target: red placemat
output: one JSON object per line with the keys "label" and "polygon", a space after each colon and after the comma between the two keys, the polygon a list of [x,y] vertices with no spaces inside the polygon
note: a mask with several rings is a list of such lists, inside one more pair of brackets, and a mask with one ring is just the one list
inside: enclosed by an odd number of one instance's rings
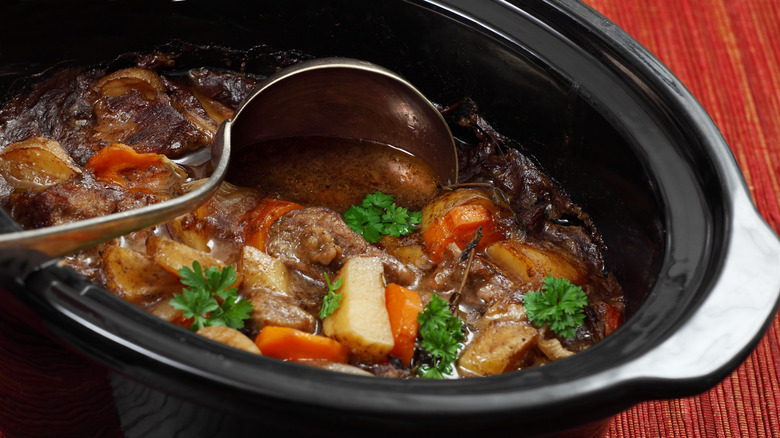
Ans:
{"label": "red placemat", "polygon": [[[733,151],[759,211],[776,231],[780,230],[780,210],[778,206],[780,149],[780,0],[658,0],[650,2],[631,0],[586,0],[588,4],[621,27],[657,56],[691,91],[711,116]],[[617,416],[608,431],[608,438],[644,437],[780,437],[780,318],[776,318],[764,339],[744,364],[723,382],[700,396],[676,400],[643,403]]]}
{"label": "red placemat", "polygon": [[[650,3],[633,0],[588,0],[587,3],[623,28],[664,62],[696,96],[721,130],[737,159],[759,210],[775,230],[780,229],[780,211],[776,194],[780,192],[777,171],[780,160],[780,45],[777,41],[780,34],[780,0],[658,0]],[[640,437],[780,437],[780,318],[778,318],[755,351],[738,370],[710,391],[692,398],[643,403],[616,416],[607,433],[608,438]],[[6,357],[13,358],[23,365],[26,354],[37,354],[42,346],[29,345],[20,337],[0,351]],[[53,436],[62,436],[57,424],[28,425],[19,416],[15,431],[50,430]],[[55,402],[56,394],[49,394],[52,402],[46,409],[73,409],[85,424],[99,419],[73,406],[60,406]],[[27,407],[16,404],[17,400],[0,400],[0,409],[12,409],[21,415]],[[99,436],[117,420],[108,414],[103,425],[93,423],[93,431]],[[100,385],[73,382],[75,392],[102,390]],[[66,364],[78,368],[85,376],[95,371],[83,363]],[[14,381],[0,371],[3,385],[14,386]],[[56,374],[47,379],[57,380]]]}

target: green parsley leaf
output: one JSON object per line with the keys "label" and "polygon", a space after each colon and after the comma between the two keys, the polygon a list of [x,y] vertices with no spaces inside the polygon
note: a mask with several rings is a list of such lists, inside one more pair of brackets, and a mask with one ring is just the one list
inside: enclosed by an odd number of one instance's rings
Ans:
{"label": "green parsley leaf", "polygon": [[540,291],[525,293],[524,298],[524,305],[526,309],[526,313],[530,321],[539,326],[548,325],[557,335],[570,339],[575,336],[577,327],[581,327],[585,317],[584,308],[588,303],[587,296],[582,288],[573,284],[567,279],[554,277],[548,274]]}
{"label": "green parsley leaf", "polygon": [[341,294],[334,293],[335,291],[341,287],[343,283],[341,276],[332,284],[331,284],[327,274],[325,274],[326,283],[328,288],[328,293],[323,299],[323,303],[319,313],[319,318],[323,319],[330,315],[338,308],[343,297]]}
{"label": "green parsley leaf", "polygon": [[462,328],[462,321],[451,314],[448,302],[434,294],[424,310],[418,314],[419,330],[422,348],[432,357],[432,364],[421,364],[417,371],[422,377],[436,379],[443,379],[445,375],[452,373],[452,365],[457,358],[458,353],[462,346],[462,342],[465,338]]}
{"label": "green parsley leaf", "polygon": [[364,200],[362,204],[365,208],[371,205],[386,209],[390,207],[393,203],[393,199],[392,195],[388,195],[381,192],[382,191],[378,191],[373,194],[368,194]]}
{"label": "green parsley leaf", "polygon": [[384,235],[389,235],[397,237],[409,234],[421,223],[421,212],[410,212],[405,208],[397,206],[393,201],[393,197],[378,191],[367,195],[360,205],[350,206],[344,213],[344,219],[351,229],[363,236],[365,240],[371,243],[375,243]]}
{"label": "green parsley leaf", "polygon": [[192,268],[184,266],[179,270],[182,284],[187,287],[183,289],[181,294],[175,294],[169,303],[176,309],[181,310],[185,318],[193,318],[193,324],[189,327],[193,332],[207,326],[225,326],[236,329],[244,327],[244,320],[248,318],[253,309],[251,302],[240,297],[235,288],[229,287],[237,282],[235,271],[231,265],[221,270],[214,266],[208,267],[204,271],[198,261],[193,261]]}

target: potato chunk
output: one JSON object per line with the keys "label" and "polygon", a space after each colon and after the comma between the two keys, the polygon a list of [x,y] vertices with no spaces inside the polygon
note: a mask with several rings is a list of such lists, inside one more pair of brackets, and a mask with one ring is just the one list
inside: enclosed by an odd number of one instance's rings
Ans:
{"label": "potato chunk", "polygon": [[354,375],[370,377],[374,377],[374,374],[352,365],[337,362],[322,360],[310,360],[306,361],[307,365],[331,371]]}
{"label": "potato chunk", "polygon": [[197,334],[232,347],[256,354],[261,354],[261,351],[251,339],[239,331],[225,326],[208,326],[196,331]]}
{"label": "potato chunk", "polygon": [[8,145],[0,154],[0,175],[13,187],[15,191],[32,190],[37,192],[66,181],[76,175],[81,173],[81,170],[57,141],[47,139],[43,137],[32,137],[25,140]]}
{"label": "potato chunk", "polygon": [[387,354],[392,350],[394,343],[388,315],[385,304],[385,289],[383,279],[383,265],[378,257],[356,256],[348,259],[339,274],[344,283],[338,291],[343,297],[337,310],[323,320],[323,333],[347,346],[352,354],[362,359],[372,361],[380,361],[386,358]]}
{"label": "potato chunk", "polygon": [[458,362],[458,368],[463,376],[483,376],[500,374],[511,369],[515,364],[523,358],[528,351],[536,342],[537,330],[526,321],[496,320],[490,323],[464,350]]}
{"label": "potato chunk", "polygon": [[585,284],[588,280],[583,268],[576,265],[574,261],[560,253],[540,248],[515,240],[506,240],[491,244],[486,248],[486,252],[491,259],[502,268],[512,272],[525,282],[541,284],[546,276],[550,274],[557,278],[565,278],[574,284],[580,285]]}
{"label": "potato chunk", "polygon": [[484,206],[494,213],[500,210],[499,206],[495,204],[491,198],[491,194],[486,190],[474,188],[461,188],[461,189],[450,191],[446,191],[427,204],[422,208],[421,227],[423,234],[431,225],[442,217],[453,208],[462,205],[468,204]]}
{"label": "potato chunk", "polygon": [[167,238],[153,235],[148,237],[146,242],[147,252],[152,259],[162,268],[171,273],[178,276],[178,271],[184,266],[190,267],[196,259],[204,269],[212,265],[223,269],[227,265],[209,254],[192,248],[188,246]]}
{"label": "potato chunk", "polygon": [[106,286],[109,290],[130,302],[139,305],[150,305],[167,298],[172,298],[173,294],[181,291],[182,286],[177,277],[162,268],[143,254],[118,246],[110,245],[103,251],[102,256]]}
{"label": "potato chunk", "polygon": [[159,318],[169,322],[173,322],[177,323],[185,320],[182,310],[176,309],[170,304],[170,300],[163,300],[151,306],[148,310],[151,314]]}
{"label": "potato chunk", "polygon": [[253,288],[265,288],[286,294],[290,294],[291,286],[288,269],[281,261],[254,247],[248,245],[243,247],[241,257],[239,264],[239,271],[244,279],[243,283],[244,287]]}

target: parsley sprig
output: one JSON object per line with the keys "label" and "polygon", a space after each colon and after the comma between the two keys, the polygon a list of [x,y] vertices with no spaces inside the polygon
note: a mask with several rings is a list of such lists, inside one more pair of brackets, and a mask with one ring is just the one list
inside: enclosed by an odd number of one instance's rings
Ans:
{"label": "parsley sprig", "polygon": [[462,321],[451,314],[448,302],[434,294],[424,310],[418,314],[419,330],[422,348],[433,358],[433,364],[421,364],[417,371],[422,377],[434,379],[441,379],[452,372],[452,364],[456,359],[465,337],[462,331]]}
{"label": "parsley sprig", "polygon": [[327,274],[325,274],[326,283],[328,288],[328,293],[323,299],[323,303],[319,313],[319,318],[323,319],[330,315],[338,308],[343,297],[342,295],[334,292],[342,286],[343,282],[341,277],[338,277],[332,284],[330,281]]}
{"label": "parsley sprig", "polygon": [[528,318],[533,323],[539,326],[547,325],[558,335],[571,340],[575,335],[577,328],[581,326],[585,317],[584,308],[588,303],[587,296],[582,288],[571,283],[568,279],[555,277],[548,273],[540,291],[525,293],[524,298],[524,304]]}
{"label": "parsley sprig", "polygon": [[360,234],[370,243],[376,243],[384,234],[397,237],[409,234],[421,223],[421,212],[410,212],[405,208],[397,206],[393,200],[393,196],[378,191],[373,194],[368,194],[360,205],[350,206],[344,213],[345,222],[356,232]]}
{"label": "parsley sprig", "polygon": [[184,265],[178,272],[181,279],[181,283],[187,287],[183,289],[181,294],[175,294],[170,303],[175,309],[182,310],[184,317],[194,319],[190,329],[196,331],[206,326],[225,326],[236,329],[242,328],[245,320],[253,309],[251,302],[239,297],[236,288],[230,288],[238,280],[232,266],[228,266],[221,270],[217,267],[211,266],[202,271],[199,261],[193,261],[192,269]]}

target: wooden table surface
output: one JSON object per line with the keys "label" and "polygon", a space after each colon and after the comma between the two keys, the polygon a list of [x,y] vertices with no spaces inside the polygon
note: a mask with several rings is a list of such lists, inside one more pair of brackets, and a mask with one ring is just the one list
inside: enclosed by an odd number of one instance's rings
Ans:
{"label": "wooden table surface", "polygon": [[[780,230],[780,210],[778,206],[780,149],[780,0],[657,0],[652,2],[633,0],[586,0],[588,4],[621,27],[651,51],[679,77],[709,113],[734,152],[758,209],[775,231]],[[642,403],[616,416],[607,431],[608,438],[672,437],[780,437],[780,318],[776,318],[767,334],[752,355],[729,377],[706,393],[690,398]],[[81,426],[90,425],[85,432],[90,436],[104,436],[118,423],[110,411],[110,395],[106,393],[106,412],[85,411],[77,406],[63,406],[56,401],[58,396],[71,397],[75,394],[105,391],[100,385],[74,382],[67,394],[20,394],[20,398],[0,398],[0,438],[14,436],[67,436],[67,425],[45,420],[48,414],[74,412]],[[0,354],[9,368],[25,369],[29,355],[50,354],[55,345],[32,344],[23,332],[0,343]],[[72,357],[71,362],[57,364],[85,377],[101,371],[87,362]],[[8,374],[0,366],[0,393],[18,393],[16,377]],[[44,371],[33,376],[43,388],[63,385],[55,374],[47,375]],[[9,333],[15,322],[0,314],[0,332]],[[40,420],[34,425],[24,420],[31,408]],[[24,396],[47,401],[42,405],[25,405]]]}

